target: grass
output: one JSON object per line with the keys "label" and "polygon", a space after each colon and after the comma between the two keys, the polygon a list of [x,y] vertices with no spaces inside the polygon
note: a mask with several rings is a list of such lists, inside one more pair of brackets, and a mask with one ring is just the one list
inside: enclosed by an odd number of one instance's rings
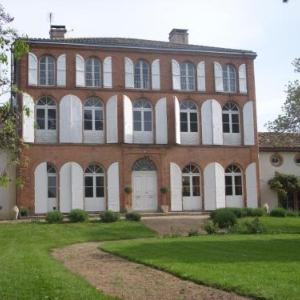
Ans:
{"label": "grass", "polygon": [[68,223],[64,224],[40,224],[26,223],[0,224],[0,299],[10,300],[11,299],[49,300],[62,299],[114,299],[99,292],[80,277],[71,273],[59,262],[54,259],[50,254],[51,249],[78,242],[97,241],[126,239],[152,237],[154,234],[140,223],[122,221],[110,224],[105,224],[98,222],[93,222],[72,224]]}
{"label": "grass", "polygon": [[292,234],[234,235],[223,235],[201,236],[186,238],[159,238],[144,240],[112,242],[105,243],[102,248],[108,251],[141,263],[159,268],[186,279],[227,290],[234,291],[243,295],[266,299],[299,299],[300,291],[300,233],[300,218],[279,218],[261,217],[262,221],[270,232],[287,232]]}

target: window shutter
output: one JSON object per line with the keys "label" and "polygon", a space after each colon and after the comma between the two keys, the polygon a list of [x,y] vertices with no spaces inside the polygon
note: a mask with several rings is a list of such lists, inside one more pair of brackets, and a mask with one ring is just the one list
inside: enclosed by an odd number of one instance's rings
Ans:
{"label": "window shutter", "polygon": [[119,164],[120,163],[116,162],[110,165],[107,172],[108,192],[108,209],[117,212],[121,211],[120,210],[120,203],[119,182]]}
{"label": "window shutter", "polygon": [[153,61],[151,66],[152,80],[152,89],[157,90],[161,89],[160,88],[160,61],[161,60],[157,59]]}
{"label": "window shutter", "polygon": [[206,90],[205,73],[205,62],[203,61],[199,63],[198,62],[197,69],[197,83],[198,91],[204,91]]}
{"label": "window shutter", "polygon": [[61,99],[60,104],[59,124],[60,128],[59,132],[60,138],[60,143],[82,143],[82,104],[80,100],[77,96],[71,95],[66,95]]}
{"label": "window shutter", "polygon": [[212,117],[213,137],[213,144],[216,145],[222,145],[223,143],[223,133],[222,114],[222,109],[220,103],[215,100],[211,100],[212,110]]}
{"label": "window shutter", "polygon": [[239,66],[239,89],[240,93],[245,93],[246,95],[247,91],[247,79],[246,70],[246,66],[247,65],[243,64]]}
{"label": "window shutter", "polygon": [[207,210],[216,210],[214,209],[225,207],[225,176],[223,167],[218,163],[214,162],[207,165],[204,170],[204,195],[205,193],[204,202],[204,209]]}
{"label": "window shutter", "polygon": [[180,125],[180,105],[178,100],[176,96],[174,98],[175,119],[175,141],[177,144],[181,144],[181,140]]}
{"label": "window shutter", "polygon": [[30,52],[28,54],[28,85],[37,85],[38,79],[38,61],[36,55]]}
{"label": "window shutter", "polygon": [[218,92],[223,92],[223,72],[221,64],[217,63],[219,62],[214,62],[214,66],[215,84],[215,90]]}
{"label": "window shutter", "polygon": [[250,164],[249,164],[246,169],[246,183],[247,203],[247,207],[256,208],[258,207],[258,201],[257,186],[257,182],[256,163],[254,162]]}
{"label": "window shutter", "polygon": [[38,214],[42,214],[47,212],[48,210],[48,195],[47,174],[47,164],[48,163],[44,162],[37,166],[34,173],[35,183],[35,213]]}
{"label": "window shutter", "polygon": [[254,105],[253,101],[249,101],[244,105],[243,110],[243,117],[244,137],[244,145],[253,145],[255,144],[254,127]]}
{"label": "window shutter", "polygon": [[181,90],[180,73],[180,66],[178,62],[176,60],[172,59],[172,76],[173,90]]}
{"label": "window shutter", "polygon": [[168,142],[168,129],[167,110],[167,101],[165,97],[160,99],[159,99],[155,106],[155,111],[156,131],[156,144],[167,144]]}
{"label": "window shutter", "polygon": [[171,196],[171,211],[182,211],[183,207],[182,198],[182,176],[180,167],[175,163],[171,162],[170,165],[170,176]]}
{"label": "window shutter", "polygon": [[133,143],[133,114],[132,103],[130,99],[130,98],[125,95],[123,97],[123,104],[124,122],[124,142],[127,143]]}
{"label": "window shutter", "polygon": [[126,57],[125,58],[125,87],[128,88],[134,88],[134,66],[133,62],[130,58]]}
{"label": "window shutter", "polygon": [[72,205],[72,209],[84,209],[83,204],[83,177],[83,171],[80,165],[72,161],[71,166],[71,185]]}
{"label": "window shutter", "polygon": [[81,55],[77,54],[76,55],[76,85],[77,87],[81,87],[85,86],[85,64],[84,59]]}
{"label": "window shutter", "polygon": [[57,60],[57,85],[60,86],[66,86],[66,56],[67,55],[63,54],[59,56]]}
{"label": "window shutter", "polygon": [[59,177],[59,201],[60,211],[63,213],[67,213],[71,211],[72,203],[72,187],[71,182],[72,184],[71,177],[71,168],[72,164],[73,163],[69,162],[63,165],[60,170]]}
{"label": "window shutter", "polygon": [[[34,102],[32,98],[29,94],[23,93],[22,97],[23,99],[23,103],[22,124],[22,133],[24,142],[33,143],[34,143],[34,135],[35,131],[34,126],[34,121],[35,123],[34,117],[35,113],[34,112]],[[29,111],[29,115],[27,115],[28,110]]]}
{"label": "window shutter", "polygon": [[107,143],[118,143],[118,102],[117,95],[113,95],[115,96],[110,97],[106,105],[106,119]]}
{"label": "window shutter", "polygon": [[202,131],[202,143],[206,145],[210,145],[213,144],[213,129],[212,104],[212,100],[206,100],[202,105],[201,109]]}
{"label": "window shutter", "polygon": [[103,62],[103,87],[106,88],[112,88],[112,57],[108,56],[110,57],[106,57]]}

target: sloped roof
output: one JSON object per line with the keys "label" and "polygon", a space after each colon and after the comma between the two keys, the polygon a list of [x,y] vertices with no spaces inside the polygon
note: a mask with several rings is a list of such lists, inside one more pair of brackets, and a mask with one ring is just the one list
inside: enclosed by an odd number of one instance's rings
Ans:
{"label": "sloped roof", "polygon": [[259,147],[261,151],[296,151],[296,152],[300,151],[300,134],[294,133],[285,133],[265,132],[260,132],[259,134],[258,132],[259,143]]}
{"label": "sloped roof", "polygon": [[232,55],[256,57],[256,53],[252,51],[248,50],[234,49],[217,47],[203,46],[199,45],[183,44],[174,43],[163,41],[158,41],[142,39],[124,38],[108,38],[102,37],[96,38],[85,37],[81,38],[73,38],[55,39],[33,38],[28,38],[27,41],[32,44],[38,44],[69,45],[98,47],[111,48],[125,48],[138,49],[153,50],[166,51],[193,52],[206,53],[225,54]]}

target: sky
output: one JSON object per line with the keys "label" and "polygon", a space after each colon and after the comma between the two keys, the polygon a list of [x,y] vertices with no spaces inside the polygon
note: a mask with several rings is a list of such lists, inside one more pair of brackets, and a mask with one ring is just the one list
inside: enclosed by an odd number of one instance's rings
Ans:
{"label": "sky", "polygon": [[173,28],[183,28],[189,30],[189,43],[193,44],[251,50],[255,51],[258,55],[255,61],[255,75],[258,121],[258,130],[266,130],[264,125],[267,121],[272,120],[281,112],[281,108],[286,96],[285,92],[288,81],[299,79],[299,75],[295,73],[291,63],[293,59],[300,56],[300,40],[299,36],[300,20],[300,0],[291,0],[286,4],[279,0],[153,0],[149,1],[145,0],[51,0],[47,1],[39,0],[2,0],[1,3],[4,7],[15,19],[12,25],[21,34],[26,34],[31,37],[49,37],[49,12],[53,13],[53,24],[66,26],[68,30],[67,37],[128,37],[167,41],[169,32]]}

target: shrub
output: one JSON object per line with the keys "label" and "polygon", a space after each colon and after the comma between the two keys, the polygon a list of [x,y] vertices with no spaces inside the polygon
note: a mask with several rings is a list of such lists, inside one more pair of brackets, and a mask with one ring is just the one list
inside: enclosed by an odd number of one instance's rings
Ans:
{"label": "shrub", "polygon": [[295,217],[299,216],[299,212],[295,211],[288,210],[286,213],[286,216],[291,217]]}
{"label": "shrub", "polygon": [[27,217],[29,214],[29,209],[24,207],[21,207],[19,212],[21,217]]}
{"label": "shrub", "polygon": [[169,191],[168,187],[161,187],[160,190],[161,194],[167,194]]}
{"label": "shrub", "polygon": [[237,218],[235,214],[232,211],[225,208],[226,209],[222,209],[216,210],[212,217],[213,222],[216,226],[217,224],[219,228],[228,228],[236,224],[237,222]]}
{"label": "shrub", "polygon": [[277,208],[273,209],[270,213],[270,216],[275,217],[285,217],[286,215],[286,210],[283,208]]}
{"label": "shrub", "polygon": [[198,230],[196,229],[190,229],[188,233],[189,238],[190,237],[194,236],[198,236],[199,234]]}
{"label": "shrub", "polygon": [[100,217],[101,221],[105,223],[109,223],[118,221],[120,217],[119,213],[108,210],[107,211],[100,213]]}
{"label": "shrub", "polygon": [[132,188],[129,186],[128,186],[124,188],[124,192],[127,194],[131,194],[132,192]]}
{"label": "shrub", "polygon": [[250,234],[256,234],[265,232],[265,228],[263,224],[261,222],[257,216],[256,218],[251,221],[247,221],[245,222],[246,232]]}
{"label": "shrub", "polygon": [[205,230],[207,234],[212,234],[216,233],[217,229],[217,226],[211,221],[207,221],[204,225],[204,230]]}
{"label": "shrub", "polygon": [[256,217],[260,217],[264,215],[265,214],[265,210],[262,208],[254,208],[252,209],[251,210],[251,216]]}
{"label": "shrub", "polygon": [[83,210],[79,209],[74,209],[69,213],[68,217],[71,222],[83,222],[88,220],[88,216],[89,217],[87,212]]}
{"label": "shrub", "polygon": [[63,220],[63,214],[61,212],[57,211],[51,211],[53,212],[48,212],[46,215],[46,221],[49,223],[61,223]]}
{"label": "shrub", "polygon": [[141,215],[139,213],[135,212],[128,212],[127,214],[126,212],[125,218],[126,216],[126,220],[133,221],[140,221],[141,217]]}
{"label": "shrub", "polygon": [[241,208],[241,216],[244,217],[252,216],[252,210],[254,209],[246,207],[245,208]]}

